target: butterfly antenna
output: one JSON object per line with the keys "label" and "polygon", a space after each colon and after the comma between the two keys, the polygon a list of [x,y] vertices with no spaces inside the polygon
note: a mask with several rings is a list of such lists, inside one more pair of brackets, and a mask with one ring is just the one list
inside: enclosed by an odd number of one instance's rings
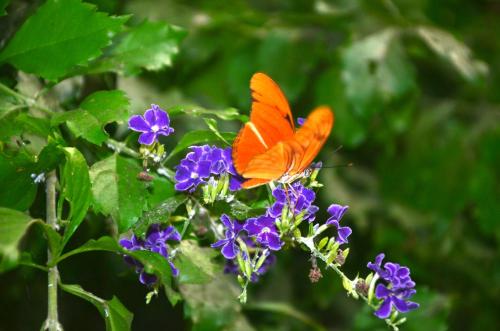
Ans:
{"label": "butterfly antenna", "polygon": [[317,166],[315,165],[310,168],[316,169],[331,168],[336,168],[353,167],[354,165],[354,163],[352,162],[348,162],[350,163],[337,165],[328,166],[320,165],[322,166]]}

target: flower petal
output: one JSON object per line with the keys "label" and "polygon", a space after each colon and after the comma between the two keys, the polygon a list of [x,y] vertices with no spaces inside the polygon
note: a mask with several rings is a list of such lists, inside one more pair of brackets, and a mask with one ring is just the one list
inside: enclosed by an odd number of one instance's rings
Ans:
{"label": "flower petal", "polygon": [[154,109],[151,108],[151,109],[146,110],[145,114],[144,112],[144,117],[145,121],[149,124],[149,126],[157,125],[156,116]]}
{"label": "flower petal", "polygon": [[141,271],[139,277],[139,281],[143,284],[149,286],[153,285],[157,280],[157,278],[155,275],[149,274],[143,271]]}
{"label": "flower petal", "polygon": [[391,313],[392,309],[392,300],[389,298],[385,299],[379,308],[374,314],[379,318],[381,319],[385,319],[389,317]]}
{"label": "flower petal", "polygon": [[156,133],[150,132],[145,132],[140,135],[139,140],[138,140],[140,144],[147,145],[151,145],[156,139]]}
{"label": "flower petal", "polygon": [[269,233],[268,236],[268,247],[272,250],[276,250],[274,251],[280,250],[282,246],[281,243],[280,239],[278,235],[273,233]]}
{"label": "flower petal", "polygon": [[223,247],[221,251],[222,255],[227,259],[234,259],[236,256],[239,250],[236,246],[233,241],[228,241]]}
{"label": "flower petal", "polygon": [[153,109],[156,120],[155,124],[156,124],[161,128],[168,127],[170,123],[170,120],[167,113],[157,105],[153,104],[151,106],[152,110]]}
{"label": "flower petal", "polygon": [[143,117],[139,115],[134,115],[129,119],[128,124],[130,129],[139,132],[146,132],[150,131],[150,127],[145,121]]}

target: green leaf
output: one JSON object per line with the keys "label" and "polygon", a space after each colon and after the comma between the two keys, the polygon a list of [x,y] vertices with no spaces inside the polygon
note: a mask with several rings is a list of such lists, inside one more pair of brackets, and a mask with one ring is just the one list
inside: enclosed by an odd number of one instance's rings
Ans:
{"label": "green leaf", "polygon": [[180,252],[178,253],[175,265],[179,268],[179,283],[184,284],[203,284],[209,282],[217,275],[221,272],[221,271],[217,264],[213,263],[212,260],[218,254],[215,250],[208,248],[201,248],[193,240],[183,240],[179,246]]}
{"label": "green leaf", "polygon": [[342,53],[342,78],[345,85],[345,93],[350,105],[356,114],[367,121],[376,113],[386,109],[392,104],[402,100],[412,100],[406,97],[416,90],[414,67],[406,59],[404,52],[397,39],[399,32],[393,29],[386,29],[354,43]]}
{"label": "green leaf", "polygon": [[326,330],[326,328],[316,321],[313,318],[298,310],[294,307],[287,303],[277,302],[260,302],[256,303],[248,304],[243,307],[248,310],[254,310],[274,313],[281,314],[285,317],[288,317],[296,319],[300,321],[309,327],[313,330],[320,331]]}
{"label": "green leaf", "polygon": [[62,255],[52,264],[56,264],[65,259],[73,255],[79,254],[91,251],[107,251],[112,252],[123,253],[124,251],[114,238],[105,236],[97,240],[91,239],[81,246]]}
{"label": "green leaf", "polygon": [[123,122],[127,121],[130,115],[129,109],[130,107],[130,102],[124,91],[118,90],[112,90],[110,91],[98,91],[86,97],[80,105],[80,108],[87,111],[95,117],[102,126],[112,122]]}
{"label": "green leaf", "polygon": [[150,193],[147,199],[149,209],[157,207],[163,202],[168,199],[173,197],[176,192],[173,183],[169,180],[154,173],[150,188]]}
{"label": "green leaf", "polygon": [[2,260],[0,263],[0,271],[5,271],[15,266],[19,257],[18,245],[28,228],[34,221],[30,216],[16,210],[0,207],[0,253]]}
{"label": "green leaf", "polygon": [[60,124],[65,123],[71,131],[76,137],[81,137],[97,145],[102,144],[108,137],[106,133],[101,128],[100,124],[97,119],[88,112],[87,111],[79,109],[56,114],[52,117],[51,124],[55,126]]}
{"label": "green leaf", "polygon": [[137,175],[141,170],[138,164],[134,161],[115,154],[107,158],[94,164],[90,170],[90,175],[92,184],[93,204],[95,210],[104,214],[112,216],[118,226],[119,233],[122,233],[126,231],[137,222],[142,213],[146,208],[146,198],[148,193],[144,183],[137,179]]}
{"label": "green leaf", "polygon": [[48,119],[35,117],[29,115],[25,113],[21,113],[15,118],[16,125],[18,125],[23,133],[29,133],[37,135],[45,138],[49,135],[51,131],[50,122]]}
{"label": "green leaf", "polygon": [[231,142],[230,144],[219,131],[218,128],[218,124],[216,120],[212,118],[204,118],[204,120],[209,129],[223,142],[227,145],[230,146],[231,146]]}
{"label": "green leaf", "polygon": [[186,303],[185,308],[185,315],[191,318],[193,322],[193,330],[236,330],[241,331],[254,330],[241,312],[241,307],[236,299],[239,293],[238,289],[232,279],[226,275],[220,275],[214,278],[210,283],[204,284],[180,284],[179,287],[182,295]]}
{"label": "green leaf", "polygon": [[97,60],[92,67],[91,72],[95,73],[99,72],[112,71],[122,74],[133,75],[140,73],[141,69],[156,71],[172,65],[172,60],[179,51],[179,44],[186,34],[184,30],[178,27],[161,22],[153,22],[145,21],[116,37],[116,42],[106,51],[104,56]]}
{"label": "green leaf", "polygon": [[144,213],[141,219],[135,224],[134,233],[140,237],[144,237],[148,228],[152,224],[159,223],[163,223],[167,221],[172,213],[181,205],[187,200],[187,197],[183,195],[177,195],[169,198],[157,206],[150,210]]}
{"label": "green leaf", "polygon": [[7,14],[6,10],[5,10],[8,5],[10,1],[11,0],[0,0],[0,16],[3,16]]}
{"label": "green leaf", "polygon": [[342,144],[348,147],[355,147],[361,144],[366,139],[367,130],[360,116],[353,111],[348,102],[345,91],[345,84],[343,83],[340,70],[337,64],[334,64],[319,77],[316,84],[316,104],[324,104],[332,106],[334,110],[336,123],[341,123],[341,125],[336,125],[332,133],[335,137],[339,139]]}
{"label": "green leaf", "polygon": [[35,198],[37,190],[37,186],[34,182],[31,176],[35,168],[35,164],[32,157],[22,150],[14,156],[8,156],[0,153],[0,181],[2,188],[0,191],[0,206],[7,207],[23,211],[29,208]]}
{"label": "green leaf", "polygon": [[[166,159],[167,160],[187,148],[193,145],[200,144],[205,144],[213,142],[219,142],[222,140],[214,132],[210,131],[198,130],[200,131],[191,131],[186,133],[180,140],[175,147],[171,152]],[[232,142],[235,138],[237,134],[230,132],[223,132],[219,134],[227,141]]]}
{"label": "green leaf", "polygon": [[96,12],[95,6],[83,3],[78,0],[48,0],[30,17],[24,23],[0,54],[0,62],[8,62],[20,70],[34,74],[50,80],[56,80],[66,75],[78,65],[85,65],[90,59],[95,58],[101,54],[101,49],[109,44],[112,37],[129,17],[111,17],[104,13]]}
{"label": "green leaf", "polygon": [[474,58],[470,49],[464,44],[455,38],[453,35],[446,31],[431,27],[420,26],[415,29],[416,33],[427,45],[432,50],[452,64],[459,73],[466,79],[470,81],[473,81],[488,73],[488,67],[485,63]]}
{"label": "green leaf", "polygon": [[63,149],[66,159],[65,163],[62,169],[61,180],[61,195],[58,204],[59,215],[61,215],[63,200],[67,200],[70,205],[70,210],[68,218],[69,222],[65,230],[62,247],[65,245],[84,219],[91,202],[92,197],[88,166],[84,157],[76,148],[68,147]]}
{"label": "green leaf", "polygon": [[60,283],[61,288],[65,291],[83,299],[93,304],[98,310],[101,315],[105,320],[106,330],[111,331],[121,331],[130,330],[132,325],[133,315],[120,301],[115,295],[111,300],[105,300],[97,296],[90,292],[84,290],[80,285],[74,284],[64,284]]}
{"label": "green leaf", "polygon": [[58,125],[62,123],[66,124],[76,137],[81,137],[97,145],[101,145],[108,138],[108,134],[104,130],[105,125],[115,121],[122,122],[128,119],[129,115],[129,101],[124,92],[116,90],[114,91],[100,91],[92,94],[85,99],[81,104],[79,109],[65,112],[54,115],[51,121],[52,125]]}
{"label": "green leaf", "polygon": [[178,106],[172,107],[167,110],[170,116],[176,116],[181,114],[185,114],[190,116],[197,117],[208,115],[213,115],[223,120],[238,120],[242,122],[248,121],[248,116],[240,114],[237,109],[233,108],[221,109],[207,109],[202,107],[189,105],[180,105]]}

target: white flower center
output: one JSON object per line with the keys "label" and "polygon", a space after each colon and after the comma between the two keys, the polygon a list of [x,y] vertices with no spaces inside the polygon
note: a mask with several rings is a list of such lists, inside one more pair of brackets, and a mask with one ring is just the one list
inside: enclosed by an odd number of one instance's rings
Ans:
{"label": "white flower center", "polygon": [[197,173],[193,172],[192,172],[190,176],[192,179],[195,179],[199,177],[199,175]]}
{"label": "white flower center", "polygon": [[153,125],[151,128],[152,131],[154,132],[158,132],[160,128],[159,127],[158,125]]}
{"label": "white flower center", "polygon": [[271,229],[268,227],[264,227],[261,232],[263,233],[267,233],[271,232]]}

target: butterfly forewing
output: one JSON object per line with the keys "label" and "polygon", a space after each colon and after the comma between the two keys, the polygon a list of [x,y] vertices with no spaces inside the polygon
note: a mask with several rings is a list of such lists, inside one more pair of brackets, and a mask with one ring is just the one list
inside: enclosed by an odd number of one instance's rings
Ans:
{"label": "butterfly forewing", "polygon": [[279,142],[293,137],[294,133],[293,118],[287,100],[277,84],[269,77],[262,73],[257,73],[252,76],[250,84],[253,100],[250,120],[240,131],[233,145],[233,157],[235,168],[241,175],[245,170],[251,160],[257,155],[261,154],[270,149]]}

